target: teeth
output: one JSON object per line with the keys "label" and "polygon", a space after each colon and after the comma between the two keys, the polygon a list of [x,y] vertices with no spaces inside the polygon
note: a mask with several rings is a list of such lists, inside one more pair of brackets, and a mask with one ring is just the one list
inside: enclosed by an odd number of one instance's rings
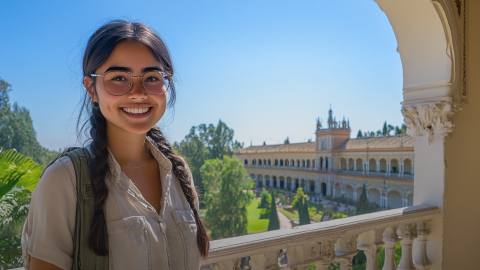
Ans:
{"label": "teeth", "polygon": [[151,108],[146,107],[148,108],[122,108],[122,110],[128,113],[137,114],[142,114],[148,112],[148,110]]}

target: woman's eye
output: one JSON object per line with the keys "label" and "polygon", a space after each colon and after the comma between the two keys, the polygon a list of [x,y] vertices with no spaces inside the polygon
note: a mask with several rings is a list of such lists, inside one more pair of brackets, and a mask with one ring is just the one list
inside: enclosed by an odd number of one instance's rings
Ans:
{"label": "woman's eye", "polygon": [[122,76],[118,76],[111,79],[114,81],[125,81],[126,79],[126,78]]}
{"label": "woman's eye", "polygon": [[147,82],[151,82],[158,81],[158,78],[154,77],[149,77],[144,80]]}

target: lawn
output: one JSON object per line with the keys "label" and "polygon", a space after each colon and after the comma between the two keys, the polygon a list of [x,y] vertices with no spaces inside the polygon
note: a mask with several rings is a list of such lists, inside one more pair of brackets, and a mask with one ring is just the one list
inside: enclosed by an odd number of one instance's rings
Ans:
{"label": "lawn", "polygon": [[269,219],[260,219],[260,212],[262,209],[257,208],[259,203],[260,203],[260,198],[252,200],[252,202],[247,206],[248,218],[248,234],[254,233],[263,232],[268,230]]}
{"label": "lawn", "polygon": [[283,208],[278,208],[280,212],[281,211],[286,216],[290,219],[300,220],[299,219],[298,211],[296,210],[295,209],[293,214],[292,212],[286,210]]}

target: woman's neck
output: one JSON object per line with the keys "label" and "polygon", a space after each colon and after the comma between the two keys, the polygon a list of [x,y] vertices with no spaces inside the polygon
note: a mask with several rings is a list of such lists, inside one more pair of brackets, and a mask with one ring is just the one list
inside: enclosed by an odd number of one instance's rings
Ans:
{"label": "woman's neck", "polygon": [[121,129],[107,121],[107,146],[114,156],[117,162],[121,164],[126,166],[133,167],[141,165],[146,162],[146,134],[133,134]]}

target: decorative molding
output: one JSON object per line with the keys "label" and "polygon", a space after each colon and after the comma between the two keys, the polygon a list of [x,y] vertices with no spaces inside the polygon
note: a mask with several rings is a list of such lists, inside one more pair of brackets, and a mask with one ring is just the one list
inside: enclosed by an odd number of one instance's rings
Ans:
{"label": "decorative molding", "polygon": [[407,134],[413,136],[423,136],[428,144],[428,146],[432,144],[436,135],[445,136],[452,132],[454,126],[453,117],[456,112],[461,109],[457,104],[446,102],[435,102],[433,103],[424,103],[413,105],[404,105],[401,110],[404,117],[404,120],[407,126]]}

